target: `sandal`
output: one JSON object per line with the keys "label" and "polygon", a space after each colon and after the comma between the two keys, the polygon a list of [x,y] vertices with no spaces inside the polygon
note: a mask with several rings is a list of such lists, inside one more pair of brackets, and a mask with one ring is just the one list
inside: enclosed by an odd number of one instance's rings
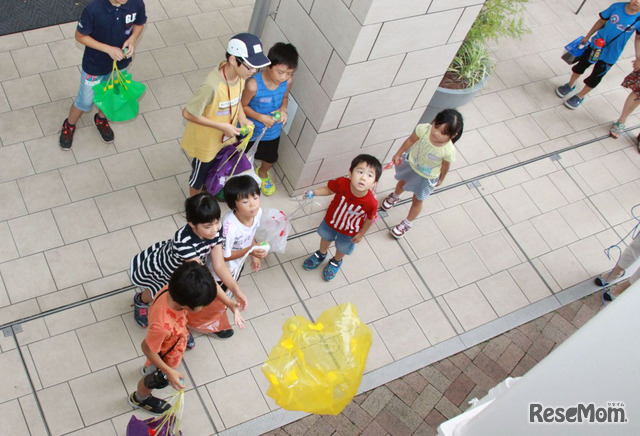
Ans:
{"label": "sandal", "polygon": [[615,139],[619,138],[625,128],[624,124],[619,122],[615,122],[610,130],[610,136]]}

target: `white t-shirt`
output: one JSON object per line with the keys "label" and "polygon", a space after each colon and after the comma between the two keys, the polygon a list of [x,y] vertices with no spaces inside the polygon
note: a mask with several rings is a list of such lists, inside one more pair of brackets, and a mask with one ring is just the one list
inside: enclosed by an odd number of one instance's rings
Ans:
{"label": "white t-shirt", "polygon": [[[255,217],[251,226],[246,226],[240,222],[232,210],[223,217],[222,232],[225,238],[223,245],[224,258],[231,256],[232,252],[244,249],[250,247],[255,237],[256,232],[261,220],[262,209],[260,209]],[[242,258],[237,258],[226,262],[229,269],[233,275],[236,269],[242,267],[241,262]]]}

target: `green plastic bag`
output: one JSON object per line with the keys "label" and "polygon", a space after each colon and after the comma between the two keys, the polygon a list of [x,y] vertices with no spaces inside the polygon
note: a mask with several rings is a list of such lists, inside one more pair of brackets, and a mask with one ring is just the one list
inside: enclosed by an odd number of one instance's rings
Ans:
{"label": "green plastic bag", "polygon": [[112,71],[109,77],[94,88],[94,103],[105,115],[108,120],[117,122],[130,120],[136,117],[139,111],[139,105],[138,100],[145,91],[146,87],[144,84],[132,80],[129,72],[121,72],[117,67],[116,61],[114,61]]}

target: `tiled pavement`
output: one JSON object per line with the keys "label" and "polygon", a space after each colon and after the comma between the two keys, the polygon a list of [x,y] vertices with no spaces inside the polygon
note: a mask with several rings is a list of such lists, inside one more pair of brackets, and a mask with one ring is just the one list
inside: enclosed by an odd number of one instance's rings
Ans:
{"label": "tiled pavement", "polygon": [[599,293],[595,293],[474,346],[374,389],[356,396],[353,401],[338,416],[322,415],[311,415],[263,435],[268,436],[316,436],[325,435],[402,436],[407,435],[424,436],[437,435],[437,428],[443,421],[453,418],[470,407],[469,401],[474,398],[481,399],[492,388],[509,376],[518,377],[523,375],[602,309]]}
{"label": "tiled pavement", "polygon": [[[467,128],[459,144],[460,152],[446,187],[586,141],[584,146],[481,179],[478,184],[457,186],[434,195],[404,241],[393,241],[386,230],[407,213],[404,204],[377,222],[331,284],[298,267],[303,258],[318,247],[314,233],[291,241],[285,255],[270,255],[262,272],[245,276],[241,283],[250,299],[247,327],[226,343],[198,336],[196,349],[186,354],[183,369],[189,373],[185,434],[199,436],[225,430],[229,434],[256,434],[300,416],[280,411],[268,396],[260,366],[278,338],[283,321],[293,314],[316,315],[337,302],[352,301],[375,335],[362,386],[365,391],[466,349],[595,291],[588,279],[613,264],[601,252],[631,228],[630,209],[639,199],[640,157],[633,144],[635,131],[616,141],[605,137],[627,94],[618,84],[629,70],[632,45],[578,112],[566,110],[552,89],[567,80],[569,68],[559,58],[562,46],[591,24],[609,1],[588,1],[580,16],[571,15],[578,1],[532,1],[526,19],[534,32],[522,41],[497,44],[498,67],[483,95],[463,108]],[[252,2],[205,0],[190,1],[146,0],[150,19],[142,37],[131,72],[149,85],[138,119],[115,125],[116,144],[104,146],[85,115],[72,152],[61,152],[57,146],[58,129],[75,95],[82,49],[73,41],[73,23],[0,38],[0,325],[128,286],[129,257],[158,240],[168,238],[183,221],[181,214],[189,166],[177,143],[184,127],[179,108],[222,56],[227,36],[247,27]],[[15,336],[0,335],[0,371],[13,375],[12,382],[0,386],[0,434],[30,435],[53,434],[88,434],[121,435],[131,412],[124,399],[136,382],[142,357],[139,345],[145,332],[135,327],[131,314],[131,290],[23,323]],[[326,201],[293,222],[297,232],[313,228],[321,218]],[[276,196],[263,200],[263,205],[290,212],[296,207],[279,182]],[[393,185],[392,173],[385,173],[378,187],[380,199]],[[627,125],[640,125],[638,116],[631,116]],[[401,137],[387,148],[398,148]]]}

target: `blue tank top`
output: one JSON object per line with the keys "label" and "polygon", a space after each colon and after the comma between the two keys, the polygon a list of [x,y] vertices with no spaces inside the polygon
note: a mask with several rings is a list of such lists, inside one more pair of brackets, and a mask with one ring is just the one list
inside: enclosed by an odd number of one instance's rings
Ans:
{"label": "blue tank top", "polygon": [[[262,77],[262,72],[253,76],[257,84],[257,92],[248,105],[255,111],[262,114],[269,114],[278,109],[281,105],[287,88],[288,82],[284,82],[277,87],[274,91],[267,88]],[[270,140],[278,138],[281,132],[282,123],[274,123],[272,127],[263,136],[262,140]],[[250,118],[255,123],[254,136],[259,135],[265,127],[262,123],[254,119]]]}

